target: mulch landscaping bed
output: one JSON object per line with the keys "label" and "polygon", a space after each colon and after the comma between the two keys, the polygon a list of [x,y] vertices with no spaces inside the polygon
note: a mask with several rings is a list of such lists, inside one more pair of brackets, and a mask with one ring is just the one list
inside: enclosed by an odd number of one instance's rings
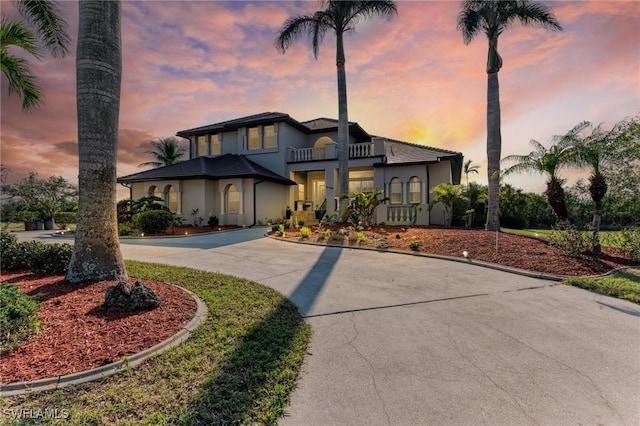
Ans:
{"label": "mulch landscaping bed", "polygon": [[[422,227],[394,227],[390,226],[382,227],[373,226],[364,230],[366,241],[350,244],[347,237],[340,243],[346,246],[363,246],[380,249],[381,240],[385,241],[383,245],[390,249],[413,251],[408,244],[414,236],[420,243],[417,252],[463,258],[462,252],[467,250],[469,258],[527,270],[551,274],[571,276],[596,275],[608,272],[614,269],[629,266],[637,266],[638,262],[625,258],[617,251],[603,246],[603,256],[597,257],[586,255],[580,259],[565,256],[545,239],[535,238],[500,232],[497,235],[497,250],[496,246],[496,231],[468,230],[456,228]],[[311,227],[312,231],[311,236],[306,240],[312,242],[326,243],[326,240],[318,241],[318,236],[321,231],[316,227]],[[286,239],[300,239],[300,230],[286,230]],[[341,227],[333,227],[334,231]]]}
{"label": "mulch landscaping bed", "polygon": [[[32,295],[39,294],[41,307],[39,314],[42,328],[40,333],[12,351],[0,355],[2,359],[0,366],[0,383],[8,383],[33,380],[75,373],[111,363],[151,347],[177,333],[195,314],[196,304],[191,296],[179,288],[158,282],[143,280],[138,280],[153,290],[161,301],[160,307],[148,311],[121,312],[105,311],[101,309],[107,287],[117,284],[117,280],[94,283],[72,284],[65,281],[63,276],[41,277],[28,272],[3,272],[0,276],[0,281],[15,284],[21,292]],[[136,280],[131,278],[128,284],[133,284]]]}

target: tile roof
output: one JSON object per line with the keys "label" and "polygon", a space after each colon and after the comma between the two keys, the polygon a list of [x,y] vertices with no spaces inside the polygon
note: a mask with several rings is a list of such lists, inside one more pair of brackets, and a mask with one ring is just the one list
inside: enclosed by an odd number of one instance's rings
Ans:
{"label": "tile roof", "polygon": [[296,185],[293,181],[281,176],[241,155],[231,154],[227,154],[213,157],[202,156],[168,166],[161,167],[124,176],[116,180],[123,183],[171,179],[196,179],[201,178],[214,180],[228,178],[256,178],[288,185]]}
{"label": "tile roof", "polygon": [[244,127],[251,126],[255,126],[263,124],[269,124],[283,121],[304,131],[306,127],[288,115],[280,112],[265,112],[263,113],[257,114],[217,123],[185,130],[177,132],[177,135],[183,137],[188,137],[192,135],[210,133],[217,133],[223,131],[232,131]]}
{"label": "tile roof", "polygon": [[437,148],[401,141],[386,138],[382,138],[384,142],[386,160],[384,165],[394,165],[437,162],[441,159],[462,156],[462,154],[458,152]]}

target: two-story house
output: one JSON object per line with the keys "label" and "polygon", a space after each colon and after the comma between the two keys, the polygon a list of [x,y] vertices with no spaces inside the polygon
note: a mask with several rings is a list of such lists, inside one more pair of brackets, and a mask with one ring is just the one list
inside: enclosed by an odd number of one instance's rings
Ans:
{"label": "two-story house", "polygon": [[[222,225],[243,225],[250,226],[284,217],[287,207],[302,220],[311,221],[318,210],[327,215],[339,214],[338,173],[337,120],[322,118],[300,122],[283,113],[268,112],[177,132],[177,136],[190,140],[189,159],[176,164],[120,177],[118,182],[131,188],[133,200],[150,195],[160,196],[171,211],[190,221],[190,216],[195,209],[206,219],[209,215],[217,215]],[[442,211],[439,206],[429,212],[430,189],[442,182],[459,184],[463,159],[461,153],[369,135],[358,123],[349,123],[349,193],[382,189],[388,201],[376,210],[377,223],[426,225],[443,223]]]}

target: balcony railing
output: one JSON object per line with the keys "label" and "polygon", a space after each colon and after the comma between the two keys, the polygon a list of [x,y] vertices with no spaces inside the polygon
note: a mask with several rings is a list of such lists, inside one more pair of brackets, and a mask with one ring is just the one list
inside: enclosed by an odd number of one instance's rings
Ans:
{"label": "balcony railing", "polygon": [[[322,147],[304,148],[295,149],[290,147],[289,152],[289,162],[303,162],[321,160],[334,160],[338,158],[338,148],[336,144],[329,144]],[[376,151],[374,142],[369,142],[365,143],[349,144],[349,158],[364,158],[374,156]]]}
{"label": "balcony railing", "polygon": [[387,224],[415,224],[417,217],[417,209],[415,205],[391,205],[387,207]]}

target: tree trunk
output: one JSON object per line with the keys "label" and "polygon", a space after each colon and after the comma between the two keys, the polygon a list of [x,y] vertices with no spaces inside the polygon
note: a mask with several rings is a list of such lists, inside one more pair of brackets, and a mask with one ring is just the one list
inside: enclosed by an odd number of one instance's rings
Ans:
{"label": "tree trunk", "polygon": [[547,188],[545,192],[549,204],[561,223],[565,228],[569,226],[568,212],[566,204],[566,198],[564,190],[562,187],[562,181],[555,179],[553,179],[547,182]]}
{"label": "tree trunk", "polygon": [[599,239],[599,234],[601,223],[602,200],[606,194],[608,187],[605,177],[597,170],[590,178],[590,184],[589,189],[591,197],[594,202],[594,208],[592,224],[592,252],[597,255],[602,253],[600,240]]}
{"label": "tree trunk", "polygon": [[340,215],[343,215],[346,210],[348,203],[349,174],[348,170],[349,164],[349,130],[347,100],[346,72],[345,67],[346,62],[343,43],[343,34],[337,31],[337,44],[336,55],[337,77],[338,101],[339,112],[338,110],[338,152],[339,186],[339,203]]}
{"label": "tree trunk", "polygon": [[501,132],[498,71],[488,73],[487,107],[487,162],[488,184],[488,204],[486,229],[496,231],[500,229],[499,216],[500,182]]}
{"label": "tree trunk", "polygon": [[116,170],[121,74],[122,69],[120,27],[120,1],[92,1],[84,0],[79,3],[79,26],[76,65],[79,162],[79,207],[74,249],[66,279],[71,282],[127,279],[127,274],[120,250],[117,229],[116,198]]}

